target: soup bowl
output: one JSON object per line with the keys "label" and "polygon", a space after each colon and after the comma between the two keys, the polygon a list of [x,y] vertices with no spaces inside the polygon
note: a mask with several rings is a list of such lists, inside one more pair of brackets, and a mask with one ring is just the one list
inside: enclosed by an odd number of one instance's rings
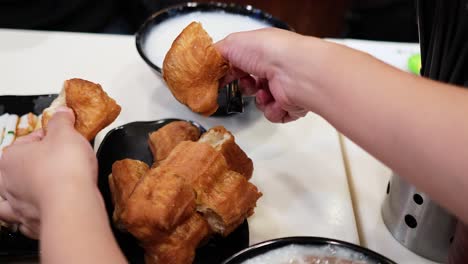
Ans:
{"label": "soup bowl", "polygon": [[[375,252],[363,247],[343,241],[328,238],[316,237],[286,237],[266,241],[251,246],[237,253],[223,262],[223,264],[239,264],[248,263],[247,261],[254,259],[256,264],[263,263],[267,263],[271,264],[275,257],[280,258],[282,254],[275,250],[294,245],[310,247],[314,249],[313,254],[319,253],[320,256],[313,255],[315,258],[309,263],[336,263],[347,263],[351,264],[356,263],[360,264],[365,263],[396,264],[393,261]],[[255,257],[264,256],[274,251],[276,251],[274,256],[264,262]],[[340,255],[345,254],[353,258],[352,260],[340,257]],[[288,259],[288,261],[292,261],[292,259]],[[339,258],[342,262],[338,262]],[[300,264],[304,262],[296,262]],[[325,259],[322,262],[321,258]]]}

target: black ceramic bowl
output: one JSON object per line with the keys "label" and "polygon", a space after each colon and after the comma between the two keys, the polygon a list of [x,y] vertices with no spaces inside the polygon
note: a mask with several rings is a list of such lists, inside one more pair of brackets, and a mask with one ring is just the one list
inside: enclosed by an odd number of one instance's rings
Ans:
{"label": "black ceramic bowl", "polygon": [[209,12],[218,11],[222,11],[226,13],[242,15],[251,17],[251,18],[265,22],[273,27],[289,30],[293,30],[290,26],[269,14],[259,9],[254,8],[250,5],[246,6],[242,6],[234,4],[222,3],[217,2],[205,3],[189,2],[164,9],[151,15],[142,25],[136,33],[136,46],[139,53],[143,59],[153,70],[159,74],[162,72],[161,65],[156,65],[146,56],[144,48],[145,42],[149,31],[156,25],[168,19],[185,14],[200,11]]}
{"label": "black ceramic bowl", "polygon": [[[113,208],[110,191],[108,183],[108,176],[111,172],[113,162],[126,158],[136,159],[151,165],[153,161],[153,158],[147,142],[149,133],[157,130],[167,124],[174,121],[178,121],[180,119],[163,119],[155,121],[129,123],[109,131],[103,140],[97,152],[99,170],[98,185],[104,199],[110,223],[112,223],[112,216]],[[235,231],[225,238],[218,236],[213,237],[204,245],[197,250],[194,264],[218,264],[236,252],[248,247],[249,243],[249,233],[247,221],[242,224]],[[144,263],[143,256],[143,250],[138,246],[138,241],[128,233],[121,232],[112,225],[112,229],[115,237],[121,249],[130,263]],[[201,132],[205,132],[205,128],[195,122],[189,121],[201,130]]]}
{"label": "black ceramic bowl", "polygon": [[332,246],[337,249],[346,249],[361,254],[367,258],[365,262],[385,264],[396,264],[393,261],[375,252],[365,248],[346,242],[333,239],[317,237],[286,237],[284,238],[280,238],[259,243],[237,253],[222,263],[225,264],[240,264],[249,259],[279,248],[290,245],[319,246]]}

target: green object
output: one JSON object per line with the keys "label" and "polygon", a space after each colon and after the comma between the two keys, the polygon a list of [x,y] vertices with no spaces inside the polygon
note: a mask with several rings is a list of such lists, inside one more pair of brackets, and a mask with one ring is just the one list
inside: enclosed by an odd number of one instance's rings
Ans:
{"label": "green object", "polygon": [[410,71],[411,72],[417,75],[420,75],[420,71],[422,66],[421,57],[421,55],[419,54],[414,54],[416,55],[412,55],[408,60],[408,68]]}

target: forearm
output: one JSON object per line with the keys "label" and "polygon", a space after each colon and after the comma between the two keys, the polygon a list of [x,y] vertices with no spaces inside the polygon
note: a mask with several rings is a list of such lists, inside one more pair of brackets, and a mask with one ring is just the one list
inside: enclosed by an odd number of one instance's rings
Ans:
{"label": "forearm", "polygon": [[468,124],[465,120],[468,116],[468,91],[428,80],[399,71],[367,55],[337,46],[332,45],[327,52],[342,63],[322,66],[328,71],[319,81],[322,93],[322,103],[317,103],[319,112],[340,131],[422,190],[428,193],[434,199],[459,216],[463,221],[468,222],[468,210],[464,204],[468,197],[468,163],[466,159],[468,155]]}
{"label": "forearm", "polygon": [[42,217],[41,230],[41,240],[40,244],[41,250],[41,261],[44,263],[125,263],[126,261],[116,243],[109,225],[103,201],[97,188],[93,186],[93,188],[72,188],[63,193],[59,196],[60,200],[51,202],[41,210]]}

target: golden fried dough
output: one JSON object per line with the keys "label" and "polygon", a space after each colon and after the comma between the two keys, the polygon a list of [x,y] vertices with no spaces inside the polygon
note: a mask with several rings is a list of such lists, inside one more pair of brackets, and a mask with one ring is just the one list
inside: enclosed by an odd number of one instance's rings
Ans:
{"label": "golden fried dough", "polygon": [[113,220],[117,227],[122,229],[121,224],[121,215],[125,208],[128,199],[130,195],[133,191],[139,179],[149,171],[149,167],[146,163],[136,160],[129,159],[125,159],[114,162],[112,166],[112,174],[109,175],[109,184],[114,205]]}
{"label": "golden fried dough", "polygon": [[200,135],[199,129],[192,124],[188,122],[184,121],[176,121],[168,124],[154,132],[149,135],[148,142],[151,151],[153,155],[153,159],[155,164],[165,159],[169,154],[180,142],[185,141],[195,141],[199,139]]}
{"label": "golden fried dough", "polygon": [[42,120],[42,127],[46,128],[49,120],[55,112],[59,106],[69,106],[74,112],[76,117],[75,124],[75,129],[87,139],[90,140],[94,138],[98,132],[107,126],[115,120],[119,114],[121,110],[120,106],[111,98],[105,93],[100,85],[81,79],[71,79],[66,81],[65,81],[63,89],[58,98],[53,101],[50,107],[44,110]]}
{"label": "golden fried dough", "polygon": [[256,202],[261,195],[255,186],[249,182],[246,177],[234,171],[229,170],[228,165],[223,155],[207,143],[185,141],[180,143],[160,165],[159,168],[165,169],[182,177],[193,187],[197,195],[196,202],[198,211],[202,212],[214,231],[223,235],[227,235],[243,222],[244,219],[253,213],[253,209],[256,205]]}
{"label": "golden fried dough", "polygon": [[198,22],[191,22],[180,34],[174,41],[163,62],[163,77],[172,93],[177,100],[183,104],[187,105],[192,111],[208,116],[216,112],[218,106],[217,101],[219,84],[219,80],[225,75],[229,68],[228,63],[214,47],[211,38]]}
{"label": "golden fried dough", "polygon": [[203,198],[203,200],[199,206],[197,206],[197,210],[204,214],[205,219],[207,220],[214,231],[223,235],[226,236],[230,233],[248,217],[252,214],[257,200],[263,195],[258,190],[256,186],[249,182],[247,180],[244,176],[234,171],[226,171],[206,194]]}
{"label": "golden fried dough", "polygon": [[151,169],[151,170],[140,179],[128,200],[125,209],[122,213],[121,218],[123,224],[128,231],[141,241],[155,241],[162,238],[163,236],[194,213],[195,209],[195,194],[192,187],[181,177],[170,171],[160,168]]}
{"label": "golden fried dough", "polygon": [[145,252],[145,264],[157,264],[161,263],[170,264],[189,264],[193,262],[195,255],[195,250],[201,242],[207,239],[211,232],[209,225],[198,213],[195,213],[184,222],[175,228],[173,232],[163,239],[161,242],[144,244]]}
{"label": "golden fried dough", "polygon": [[199,138],[199,131],[187,122],[174,122],[150,135],[149,143],[156,159],[160,161],[158,166],[150,169],[143,162],[127,159],[115,162],[109,179],[109,183],[115,207],[113,218],[117,220],[120,229],[125,229],[137,238],[145,251],[145,263],[189,264],[194,261],[196,248],[209,238],[212,232],[227,236],[253,214],[257,200],[263,195],[248,179],[252,173],[251,161],[235,142],[233,135],[223,127],[215,127],[205,134],[197,141],[190,141]]}
{"label": "golden fried dough", "polygon": [[202,135],[198,142],[200,142],[209,144],[223,155],[228,165],[229,169],[237,172],[243,175],[248,179],[250,179],[252,175],[253,171],[253,162],[240,147],[236,144],[234,136],[222,126],[218,126],[212,128]]}
{"label": "golden fried dough", "polygon": [[184,141],[177,145],[176,147],[165,160],[161,162],[160,167],[167,169],[185,179],[194,189],[197,194],[197,205],[200,199],[202,199],[205,191],[211,189],[219,177],[227,170],[227,165],[224,157],[208,144],[188,141]]}

